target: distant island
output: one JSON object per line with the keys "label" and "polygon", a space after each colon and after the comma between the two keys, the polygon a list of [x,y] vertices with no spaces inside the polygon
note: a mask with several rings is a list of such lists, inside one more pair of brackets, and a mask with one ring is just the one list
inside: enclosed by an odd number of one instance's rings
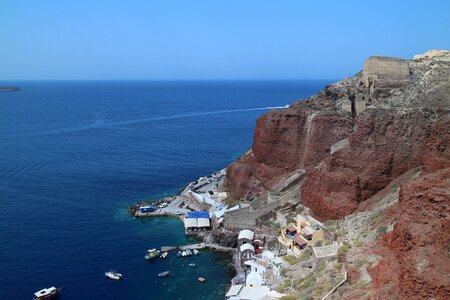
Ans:
{"label": "distant island", "polygon": [[15,86],[0,86],[0,92],[16,92],[22,90],[19,87]]}

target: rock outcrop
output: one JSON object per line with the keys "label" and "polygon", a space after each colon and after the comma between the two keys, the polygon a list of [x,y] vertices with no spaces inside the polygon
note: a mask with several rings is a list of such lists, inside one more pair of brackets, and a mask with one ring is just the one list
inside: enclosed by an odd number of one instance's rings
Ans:
{"label": "rock outcrop", "polygon": [[[226,183],[233,197],[251,199],[270,190],[288,174],[296,170],[304,171],[306,175],[301,191],[301,202],[310,207],[315,215],[322,219],[336,219],[351,213],[359,204],[383,188],[395,178],[409,169],[421,164],[426,142],[435,123],[450,111],[450,57],[450,51],[438,51],[411,61],[391,58],[372,57],[367,60],[363,72],[327,87],[316,95],[293,104],[286,110],[268,112],[257,120],[252,151],[228,167]],[[345,139],[349,140],[336,151],[332,146]]]}
{"label": "rock outcrop", "polygon": [[[314,215],[322,220],[339,219],[354,212],[376,216],[377,223],[390,228],[387,233],[374,237],[376,247],[369,246],[359,254],[378,258],[376,263],[368,269],[375,294],[374,299],[448,299],[450,292],[450,154],[450,51],[436,50],[415,56],[413,60],[373,57],[366,62],[363,72],[327,87],[316,95],[293,104],[286,110],[269,112],[260,117],[257,122],[252,150],[228,167],[226,184],[234,197],[252,199],[257,196],[276,189],[281,182],[296,172],[302,174],[300,186],[300,202],[309,208]],[[388,205],[374,199],[387,190],[391,190],[392,184],[405,176],[412,176],[406,183],[398,184]],[[349,275],[352,281],[358,281],[359,275],[354,272]],[[367,226],[373,226],[367,216]],[[352,295],[344,291],[343,295]]]}

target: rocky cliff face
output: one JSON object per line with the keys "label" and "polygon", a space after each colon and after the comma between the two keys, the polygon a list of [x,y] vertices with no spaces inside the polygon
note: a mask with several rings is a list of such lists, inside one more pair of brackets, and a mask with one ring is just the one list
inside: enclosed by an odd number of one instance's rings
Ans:
{"label": "rocky cliff face", "polygon": [[232,195],[237,198],[251,198],[272,190],[293,172],[301,172],[304,176],[300,184],[300,203],[309,207],[314,215],[323,220],[338,219],[356,212],[370,212],[378,203],[369,199],[374,195],[388,189],[388,185],[407,171],[423,168],[422,173],[412,181],[401,185],[398,199],[386,210],[378,208],[384,221],[393,230],[379,236],[377,241],[364,255],[374,255],[381,258],[369,271],[376,293],[375,299],[390,299],[394,297],[402,299],[447,299],[450,292],[449,272],[450,240],[450,51],[429,51],[410,60],[403,60],[372,57],[363,72],[327,87],[317,95],[293,104],[286,110],[269,112],[260,117],[257,122],[252,150],[238,161],[228,167],[226,183]]}
{"label": "rocky cliff face", "polygon": [[[425,145],[434,123],[449,111],[450,96],[450,51],[440,51],[439,55],[421,56],[412,61],[374,57],[369,59],[363,72],[327,87],[317,95],[296,103],[286,110],[269,112],[258,118],[251,152],[228,167],[226,184],[235,198],[253,198],[270,190],[289,173],[299,169],[307,173],[301,192],[302,203],[310,207],[317,217],[324,219],[339,218],[352,212],[363,201],[382,189],[396,177],[413,167],[420,165]],[[332,153],[333,145],[348,138],[344,147]]]}
{"label": "rocky cliff face", "polygon": [[392,292],[402,299],[447,299],[450,294],[450,265],[448,261],[450,257],[450,133],[448,129],[450,125],[450,119],[446,117],[435,125],[425,147],[422,163],[424,167],[422,175],[414,180],[401,186],[398,204],[387,214],[394,215],[393,231],[380,238],[380,244],[384,245],[384,254],[380,264],[373,269],[371,273],[377,289],[383,289],[387,282],[395,281]]}

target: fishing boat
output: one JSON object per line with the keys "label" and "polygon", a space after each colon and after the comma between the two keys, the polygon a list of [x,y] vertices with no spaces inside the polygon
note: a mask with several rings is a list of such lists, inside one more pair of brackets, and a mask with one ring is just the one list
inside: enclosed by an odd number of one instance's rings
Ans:
{"label": "fishing boat", "polygon": [[168,252],[163,252],[160,256],[161,259],[164,259],[166,256],[167,258]]}
{"label": "fishing boat", "polygon": [[195,267],[197,265],[194,263],[190,263],[189,266],[191,267]]}
{"label": "fishing boat", "polygon": [[196,249],[194,249],[193,252],[196,256],[197,255],[199,254],[199,251]]}
{"label": "fishing boat", "polygon": [[118,273],[117,271],[111,270],[112,271],[105,272],[105,277],[109,278],[113,280],[121,280],[122,278],[122,274]]}
{"label": "fishing boat", "polygon": [[180,251],[178,251],[177,254],[178,257],[181,257],[182,256],[182,252]]}
{"label": "fishing boat", "polygon": [[45,288],[38,291],[34,293],[34,300],[40,300],[55,299],[60,296],[59,295],[61,291],[61,288],[51,287],[49,288]]}
{"label": "fishing boat", "polygon": [[191,250],[187,249],[189,250],[186,250],[186,254],[189,256],[193,255],[192,254]]}
{"label": "fishing boat", "polygon": [[202,277],[200,277],[199,276],[198,281],[202,283],[206,281],[206,279]]}
{"label": "fishing boat", "polygon": [[170,271],[165,271],[158,274],[159,277],[164,277],[169,275]]}
{"label": "fishing boat", "polygon": [[149,249],[148,251],[147,249],[147,254],[145,255],[145,259],[148,260],[149,260],[159,255],[160,251],[155,249]]}
{"label": "fishing boat", "polygon": [[184,257],[188,256],[187,255],[186,251],[182,251],[182,256]]}

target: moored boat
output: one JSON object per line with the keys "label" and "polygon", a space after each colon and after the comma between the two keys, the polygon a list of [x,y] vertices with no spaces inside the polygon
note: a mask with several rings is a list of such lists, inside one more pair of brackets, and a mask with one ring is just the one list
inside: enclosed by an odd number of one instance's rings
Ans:
{"label": "moored boat", "polygon": [[177,254],[178,257],[181,257],[182,256],[182,252],[180,251],[178,251]]}
{"label": "moored boat", "polygon": [[182,251],[182,255],[183,257],[187,256],[187,255],[186,251]]}
{"label": "moored boat", "polygon": [[191,256],[192,254],[191,250],[187,249],[189,250],[186,250],[186,252],[187,256]]}
{"label": "moored boat", "polygon": [[191,267],[195,267],[197,265],[194,263],[190,263],[189,266]]}
{"label": "moored boat", "polygon": [[160,256],[161,259],[164,259],[166,256],[167,258],[168,252],[163,252]]}
{"label": "moored boat", "polygon": [[198,281],[203,283],[204,281],[205,283],[206,279],[202,277],[200,277],[199,276]]}
{"label": "moored boat", "polygon": [[155,249],[149,249],[148,251],[147,249],[147,254],[145,255],[145,259],[148,260],[152,259],[153,258],[154,258],[159,255],[160,251]]}
{"label": "moored boat", "polygon": [[40,300],[55,299],[60,296],[59,295],[61,291],[61,288],[51,287],[49,288],[45,288],[38,291],[34,293],[34,300]]}
{"label": "moored boat", "polygon": [[164,277],[169,275],[170,273],[170,271],[165,271],[158,274],[159,277]]}
{"label": "moored boat", "polygon": [[196,256],[197,255],[199,254],[199,251],[196,249],[194,249],[193,252]]}
{"label": "moored boat", "polygon": [[107,277],[113,280],[121,280],[122,278],[122,274],[118,273],[117,271],[111,270],[112,271],[105,272],[105,277]]}

